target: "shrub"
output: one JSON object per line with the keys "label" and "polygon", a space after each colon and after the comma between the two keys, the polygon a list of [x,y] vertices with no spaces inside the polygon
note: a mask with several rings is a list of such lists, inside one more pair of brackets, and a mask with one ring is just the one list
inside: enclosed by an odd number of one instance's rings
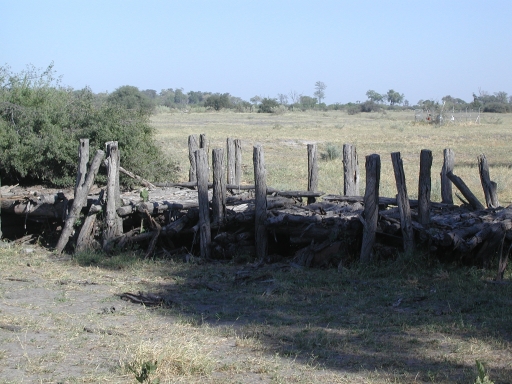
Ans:
{"label": "shrub", "polygon": [[354,115],[361,112],[361,108],[360,104],[354,104],[356,105],[352,105],[348,106],[347,110],[347,114],[352,115]]}
{"label": "shrub", "polygon": [[496,102],[492,102],[492,103],[485,104],[483,108],[483,112],[504,113],[510,112],[511,108],[511,106],[507,104],[503,103]]}
{"label": "shrub", "polygon": [[330,160],[334,160],[341,157],[343,153],[343,149],[331,143],[327,143],[326,148],[326,152],[321,154],[321,159],[324,160],[328,161]]}
{"label": "shrub", "polygon": [[378,104],[373,101],[367,101],[361,104],[360,105],[360,111],[363,112],[376,112],[380,110],[381,108]]}
{"label": "shrub", "polygon": [[206,108],[213,109],[216,111],[218,111],[225,108],[229,108],[232,106],[230,101],[230,97],[229,93],[227,93],[221,94],[217,93],[209,96],[205,102],[204,105]]}
{"label": "shrub", "polygon": [[274,112],[279,106],[279,104],[276,99],[270,98],[263,98],[258,106],[258,113],[274,113]]}
{"label": "shrub", "polygon": [[[43,74],[31,67],[19,74],[13,74],[8,67],[0,67],[0,175],[4,183],[39,183],[60,187],[66,187],[74,185],[78,160],[77,155],[78,142],[80,138],[90,138],[91,157],[97,149],[104,149],[104,143],[108,141],[118,141],[121,154],[121,162],[124,168],[153,181],[172,179],[177,169],[173,162],[165,158],[153,140],[153,132],[149,122],[149,114],[139,110],[129,109],[118,103],[109,102],[106,97],[98,98],[88,88],[78,91],[63,87],[54,79],[51,65]],[[125,185],[132,181],[123,179]]]}

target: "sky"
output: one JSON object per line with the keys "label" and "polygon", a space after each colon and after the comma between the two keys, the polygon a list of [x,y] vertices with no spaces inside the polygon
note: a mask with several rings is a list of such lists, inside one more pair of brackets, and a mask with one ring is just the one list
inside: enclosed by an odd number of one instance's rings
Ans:
{"label": "sky", "polygon": [[271,97],[292,92],[313,96],[317,80],[326,83],[325,100],[326,104],[365,101],[368,89],[383,93],[391,89],[403,94],[411,104],[427,99],[440,101],[446,95],[472,102],[472,93],[504,91],[512,95],[512,0],[465,1],[367,0],[268,1],[224,0],[143,0],[64,0],[0,0],[0,66],[10,66],[13,72],[20,72],[30,64],[45,69],[52,61],[57,75],[62,76],[62,84],[78,90],[87,86],[95,92],[111,92],[124,84],[146,89],[182,88],[186,91],[226,92],[246,100],[254,96]]}

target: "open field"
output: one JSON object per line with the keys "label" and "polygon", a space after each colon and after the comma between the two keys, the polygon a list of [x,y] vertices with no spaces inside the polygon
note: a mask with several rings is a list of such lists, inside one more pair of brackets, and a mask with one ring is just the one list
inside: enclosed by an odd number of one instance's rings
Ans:
{"label": "open field", "polygon": [[[0,383],[136,383],[135,376],[128,367],[140,373],[144,363],[157,361],[157,369],[149,377],[167,383],[472,383],[476,380],[475,360],[483,361],[490,377],[495,384],[512,382],[512,287],[511,283],[493,284],[488,273],[479,270],[439,265],[420,257],[342,270],[306,270],[275,263],[259,269],[227,264],[189,264],[176,260],[140,260],[132,254],[109,257],[92,254],[81,254],[72,259],[58,258],[39,248],[4,248],[0,249]],[[166,307],[152,308],[120,300],[119,294],[140,291],[160,294],[165,297]]]}
{"label": "open field", "polygon": [[[211,141],[211,147],[225,147],[226,137],[242,139],[245,183],[253,183],[252,148],[255,143],[263,144],[268,175],[267,179],[268,185],[280,189],[307,189],[307,143],[317,142],[320,153],[325,152],[328,142],[341,148],[344,143],[351,143],[357,146],[361,173],[361,184],[364,189],[364,156],[374,153],[380,154],[382,163],[381,196],[394,197],[396,192],[390,153],[400,151],[403,159],[410,198],[417,197],[417,181],[419,170],[419,157],[421,149],[433,150],[434,161],[432,171],[432,199],[440,202],[440,186],[439,175],[442,164],[444,148],[452,148],[455,152],[455,174],[461,177],[477,196],[484,201],[477,165],[477,156],[482,153],[486,154],[490,167],[491,179],[497,182],[500,203],[505,206],[512,202],[512,152],[509,147],[512,140],[512,114],[481,114],[481,123],[446,124],[440,127],[414,122],[414,112],[363,113],[351,116],[341,111],[318,112],[308,111],[275,115],[269,114],[222,112],[158,114],[152,118],[152,124],[156,129],[159,142],[180,161],[182,169],[180,181],[188,180],[187,135],[205,133]],[[343,189],[343,169],[341,159],[320,162],[319,189],[327,193],[340,193]]]}

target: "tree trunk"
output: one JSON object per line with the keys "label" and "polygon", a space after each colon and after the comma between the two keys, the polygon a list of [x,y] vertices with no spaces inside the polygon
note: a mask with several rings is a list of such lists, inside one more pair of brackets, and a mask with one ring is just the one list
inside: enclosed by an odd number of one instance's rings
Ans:
{"label": "tree trunk", "polygon": [[411,215],[409,199],[407,193],[405,177],[402,160],[399,152],[395,152],[391,154],[397,189],[397,202],[400,213],[404,250],[406,252],[412,252],[414,245],[414,238]]}
{"label": "tree trunk", "polygon": [[364,211],[361,220],[363,223],[363,237],[360,258],[360,262],[367,263],[371,261],[373,257],[373,248],[375,241],[376,232],[378,220],[379,204],[379,194],[380,172],[381,165],[380,156],[376,154],[373,154],[366,157],[366,162],[365,166],[366,170],[366,187],[364,199]]}
{"label": "tree trunk", "polygon": [[213,223],[216,225],[222,226],[225,218],[226,202],[226,189],[224,159],[224,149],[214,149],[212,152],[213,176],[213,190],[212,205]]}
{"label": "tree trunk", "polygon": [[195,155],[195,151],[199,149],[198,140],[197,136],[191,134],[188,138],[188,143],[189,159],[190,163],[189,176],[189,182],[196,182],[197,180],[196,164]]}
{"label": "tree trunk", "polygon": [[495,208],[499,207],[499,203],[497,193],[497,184],[490,180],[489,169],[486,157],[483,153],[478,157],[478,161],[480,177],[485,197],[487,208]]}
{"label": "tree trunk", "polygon": [[57,245],[55,251],[60,254],[65,247],[73,230],[73,225],[78,218],[82,207],[86,201],[89,191],[93,184],[95,178],[105,154],[103,150],[98,150],[89,169],[85,182],[78,195],[74,197],[73,205],[68,215],[63,229]]}
{"label": "tree trunk", "polygon": [[481,210],[485,209],[484,207],[471,191],[463,181],[461,178],[455,175],[451,172],[447,172],[447,176],[460,191],[467,200],[472,207],[476,210]]}
{"label": "tree trunk", "polygon": [[[316,144],[307,144],[308,160],[308,191],[316,192],[318,187],[318,173],[317,152],[317,148]],[[309,197],[308,200],[308,204],[312,204],[316,201],[315,197]]]}
{"label": "tree trunk", "polygon": [[266,258],[268,250],[268,236],[265,224],[267,213],[267,203],[266,194],[267,190],[266,179],[266,174],[263,149],[260,145],[256,145],[253,149],[254,177],[255,179],[255,230],[256,257],[260,261]]}
{"label": "tree trunk", "polygon": [[441,189],[442,203],[453,204],[452,188],[452,184],[451,180],[447,176],[448,173],[453,172],[455,155],[453,149],[444,149],[443,153],[444,159],[442,170],[440,175],[441,177]]}
{"label": "tree trunk", "polygon": [[195,153],[197,176],[198,199],[199,205],[199,228],[201,257],[206,260],[210,259],[211,251],[211,235],[209,211],[208,186],[208,165],[206,153],[204,149],[198,149]]}
{"label": "tree trunk", "polygon": [[418,220],[421,225],[426,228],[428,227],[430,222],[431,188],[431,169],[433,157],[431,150],[422,150],[420,157],[420,166],[419,181],[418,200],[419,204],[418,209]]}
{"label": "tree trunk", "polygon": [[344,178],[344,196],[359,196],[359,170],[357,154],[356,147],[350,144],[343,144],[343,156]]}

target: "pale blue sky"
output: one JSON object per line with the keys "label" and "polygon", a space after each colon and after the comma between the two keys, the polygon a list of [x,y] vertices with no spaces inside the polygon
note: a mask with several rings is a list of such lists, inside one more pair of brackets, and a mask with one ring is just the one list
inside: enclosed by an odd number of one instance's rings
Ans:
{"label": "pale blue sky", "polygon": [[325,102],[329,103],[365,100],[368,89],[383,93],[391,88],[402,93],[412,104],[421,99],[439,99],[448,94],[469,101],[480,89],[492,93],[500,91],[512,93],[512,0],[464,1],[336,1],[332,0],[304,1],[223,1],[183,1],[108,1],[0,0],[0,65],[9,64],[16,73],[30,64],[44,68],[53,61],[58,75],[63,75],[62,83],[77,89],[90,86],[94,92],[111,91],[122,85],[133,85],[143,89],[182,88],[197,91],[227,92],[247,100],[255,95],[275,97],[293,90],[306,95],[313,95],[315,81],[322,81],[327,85]]}

